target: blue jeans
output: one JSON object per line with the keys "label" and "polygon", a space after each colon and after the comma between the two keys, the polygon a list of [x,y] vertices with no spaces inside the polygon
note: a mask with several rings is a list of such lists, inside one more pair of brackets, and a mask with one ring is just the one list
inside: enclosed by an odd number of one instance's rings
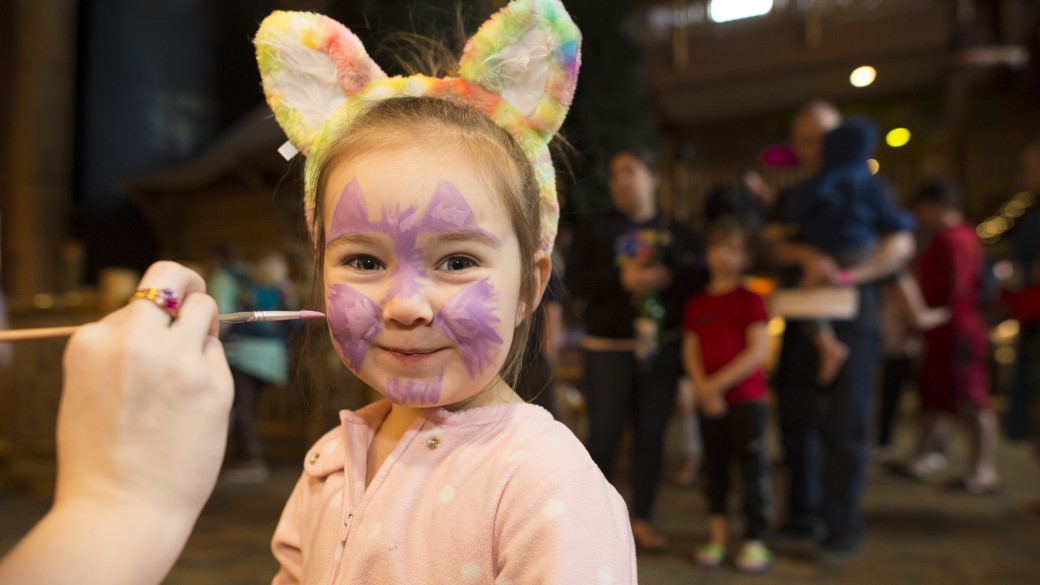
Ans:
{"label": "blue jeans", "polygon": [[858,542],[864,532],[860,505],[865,485],[868,460],[868,425],[871,414],[873,373],[879,354],[879,340],[877,332],[842,322],[834,325],[839,339],[849,346],[849,357],[836,379],[827,387],[820,387],[816,381],[818,362],[817,350],[802,327],[787,325],[775,381],[780,428],[788,475],[786,502],[787,523],[800,528],[816,527],[822,522],[828,538]]}

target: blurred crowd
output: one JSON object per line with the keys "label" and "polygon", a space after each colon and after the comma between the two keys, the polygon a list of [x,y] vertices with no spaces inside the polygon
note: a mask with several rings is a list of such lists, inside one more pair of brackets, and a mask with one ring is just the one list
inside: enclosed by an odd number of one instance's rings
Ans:
{"label": "blurred crowd", "polygon": [[[942,478],[943,489],[981,496],[1000,491],[998,410],[993,405],[991,326],[1008,318],[1019,325],[1014,376],[1000,411],[1010,438],[1040,437],[1035,363],[1040,347],[1040,207],[1028,206],[1016,224],[1011,280],[999,281],[976,228],[962,213],[963,196],[955,181],[938,176],[923,183],[900,204],[891,189],[869,164],[879,137],[870,119],[844,117],[833,104],[814,100],[792,118],[789,144],[762,157],[797,167],[801,183],[779,189],[751,170],[738,184],[716,185],[703,200],[696,226],[669,216],[658,201],[660,175],[654,148],[632,143],[616,150],[609,161],[610,209],[577,217],[554,255],[554,271],[537,316],[516,391],[577,429],[593,459],[610,481],[626,481],[635,545],[648,553],[667,550],[669,537],[655,524],[655,505],[667,466],[666,433],[675,424],[680,446],[674,483],[704,489],[708,540],[691,552],[694,563],[711,569],[731,560],[740,572],[768,571],[780,542],[812,542],[822,560],[842,561],[858,553],[869,530],[860,510],[870,464],[911,482]],[[256,482],[268,479],[257,406],[265,389],[288,384],[293,321],[246,324],[220,332],[236,388],[223,481]],[[274,250],[244,262],[229,244],[213,250],[206,283],[221,313],[300,309],[302,304],[285,255]],[[1024,192],[1040,198],[1040,139],[1021,150],[1018,179]],[[966,431],[970,454],[962,476],[943,475],[955,422]],[[895,429],[910,405],[916,406],[914,440],[898,444]],[[729,502],[738,493],[742,502],[739,537],[730,536]],[[11,360],[12,346],[0,342],[0,368]],[[6,328],[6,312],[0,295],[0,328]],[[1027,511],[1040,516],[1040,502]],[[917,400],[904,400],[912,387]],[[580,423],[567,418],[580,411]]]}
{"label": "blurred crowd", "polygon": [[[629,453],[630,508],[636,545],[644,551],[665,551],[669,537],[654,526],[654,506],[666,466],[665,437],[669,424],[677,424],[682,447],[675,482],[704,487],[709,539],[691,553],[696,563],[712,569],[731,558],[738,570],[754,573],[769,569],[776,543],[797,541],[812,542],[821,560],[841,561],[857,554],[868,531],[860,511],[870,464],[882,465],[889,474],[912,482],[940,478],[943,489],[982,496],[1000,491],[998,414],[993,405],[990,329],[998,320],[1017,319],[1021,329],[1014,383],[1003,413],[1009,421],[1029,421],[1035,385],[1030,360],[1037,347],[1037,229],[1016,230],[1015,283],[999,282],[976,228],[963,214],[963,194],[951,178],[933,177],[900,199],[868,163],[877,145],[877,130],[870,119],[846,117],[829,102],[813,101],[792,118],[789,145],[769,156],[797,166],[803,180],[792,188],[777,188],[750,171],[738,185],[717,185],[704,199],[697,226],[670,220],[658,201],[659,172],[653,150],[643,145],[624,145],[609,161],[612,208],[579,218],[558,267],[564,304],[574,308],[580,336],[582,387],[588,426],[585,444],[607,478],[617,482],[620,453]],[[1025,192],[1040,193],[1040,142],[1027,145],[1021,155],[1019,180]],[[955,422],[962,427],[970,447],[963,476],[943,475]],[[742,533],[731,556],[727,514],[729,498],[741,494]],[[917,418],[902,421],[915,429],[913,442],[896,444],[894,428],[912,404]],[[773,495],[772,458],[781,462],[783,492]],[[779,452],[770,453],[767,429],[775,425]],[[904,400],[912,386],[917,400]],[[779,336],[779,355],[770,351]]]}
{"label": "blurred crowd", "polygon": [[[258,406],[262,392],[269,386],[285,387],[289,380],[289,339],[300,321],[272,321],[241,324],[222,328],[221,337],[234,383],[234,397],[230,425],[230,452],[222,477],[222,481],[248,483],[264,481],[269,477],[269,471],[263,453]],[[207,275],[207,291],[216,301],[220,314],[242,312],[296,310],[301,308],[300,296],[290,276],[289,262],[284,254],[275,250],[266,251],[251,262],[243,261],[231,244],[222,244],[214,250]]]}

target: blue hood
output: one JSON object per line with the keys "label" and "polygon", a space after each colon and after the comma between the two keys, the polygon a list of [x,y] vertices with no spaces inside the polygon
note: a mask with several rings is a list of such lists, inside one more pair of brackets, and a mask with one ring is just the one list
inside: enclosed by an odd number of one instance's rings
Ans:
{"label": "blue hood", "polygon": [[865,161],[873,155],[877,145],[877,132],[876,127],[870,120],[863,118],[850,118],[837,128],[825,135],[823,143],[822,166],[825,171],[837,167],[853,164],[865,165]]}
{"label": "blue hood", "polygon": [[875,212],[870,202],[884,199],[885,186],[871,174],[866,161],[875,150],[877,135],[874,123],[862,118],[851,118],[824,137],[821,169],[818,173],[795,189],[795,196],[790,211],[793,222],[800,225],[806,240],[819,247],[826,241],[830,252],[860,248],[873,242],[876,236],[873,226]]}

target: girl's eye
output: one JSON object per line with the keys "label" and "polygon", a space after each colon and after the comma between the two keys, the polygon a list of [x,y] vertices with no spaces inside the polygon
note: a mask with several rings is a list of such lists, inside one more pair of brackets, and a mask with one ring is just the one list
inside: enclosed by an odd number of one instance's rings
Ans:
{"label": "girl's eye", "polygon": [[449,257],[442,262],[438,269],[449,271],[459,271],[474,267],[478,264],[473,258],[466,256],[456,255]]}
{"label": "girl's eye", "polygon": [[381,262],[372,256],[359,255],[351,257],[346,260],[345,265],[360,271],[371,271],[380,270],[384,268]]}

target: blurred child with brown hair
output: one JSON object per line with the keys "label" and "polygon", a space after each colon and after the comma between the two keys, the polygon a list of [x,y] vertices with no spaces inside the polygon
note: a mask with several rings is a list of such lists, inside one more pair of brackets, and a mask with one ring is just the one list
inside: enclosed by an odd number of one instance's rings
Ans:
{"label": "blurred child with brown hair", "polygon": [[725,560],[728,537],[726,510],[730,487],[730,464],[738,462],[743,480],[744,542],[735,560],[738,571],[758,573],[767,570],[774,558],[763,542],[771,513],[772,500],[766,444],[766,383],[762,368],[767,355],[768,341],[766,325],[768,317],[762,298],[742,285],[743,274],[751,260],[751,231],[734,217],[720,217],[708,227],[706,259],[711,279],[704,292],[693,296],[687,301],[684,314],[683,361],[696,389],[701,415],[701,429],[704,447],[703,466],[709,509],[710,541],[693,553],[697,564],[706,568],[716,568]]}

